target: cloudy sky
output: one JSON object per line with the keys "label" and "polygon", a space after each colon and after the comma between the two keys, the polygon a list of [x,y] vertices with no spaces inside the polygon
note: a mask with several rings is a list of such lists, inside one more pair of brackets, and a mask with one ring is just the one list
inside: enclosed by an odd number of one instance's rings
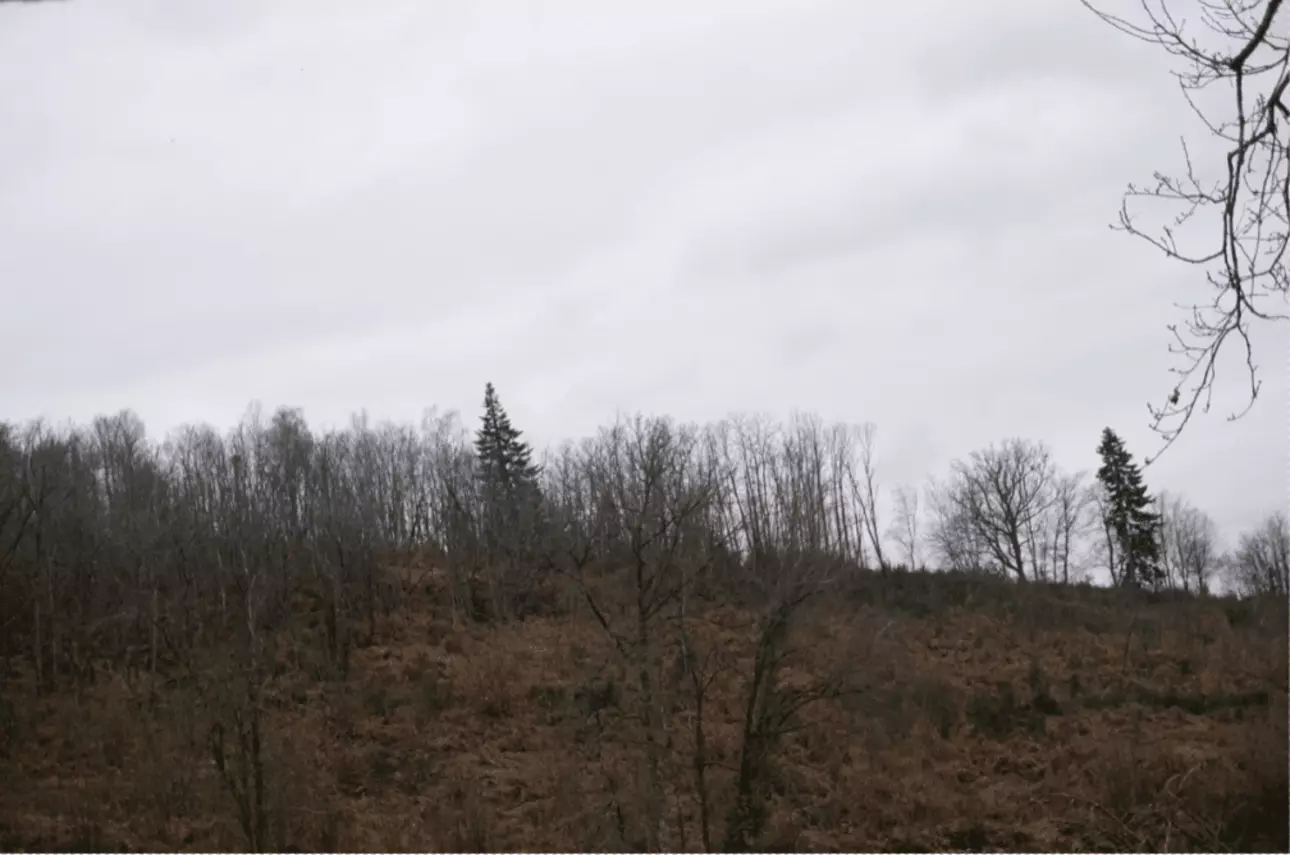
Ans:
{"label": "cloudy sky", "polygon": [[[234,424],[251,400],[302,407],[315,425],[339,424],[361,406],[375,418],[414,422],[428,405],[474,413],[491,379],[518,425],[539,443],[588,433],[623,410],[707,421],[734,411],[813,411],[830,420],[876,422],[884,483],[916,483],[974,449],[1012,435],[1048,441],[1066,468],[1095,468],[1099,430],[1114,425],[1140,457],[1156,448],[1145,405],[1169,388],[1166,322],[1180,318],[1172,303],[1203,297],[1195,273],[1108,229],[1124,185],[1179,162],[1178,135],[1197,130],[1158,53],[1115,34],[1072,0],[908,3],[709,0],[703,3],[257,0],[76,0],[0,7],[0,419],[78,419],[131,406],[157,434],[186,421]],[[1241,375],[1229,361],[1215,413],[1197,422],[1148,475],[1152,488],[1187,492],[1230,536],[1288,500],[1286,324],[1257,339],[1266,392],[1252,414],[1232,425],[1222,415],[1239,402]]]}

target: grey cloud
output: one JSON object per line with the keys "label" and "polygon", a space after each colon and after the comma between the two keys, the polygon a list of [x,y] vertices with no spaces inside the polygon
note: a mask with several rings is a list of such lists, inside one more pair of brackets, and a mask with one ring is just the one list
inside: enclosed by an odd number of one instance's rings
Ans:
{"label": "grey cloud", "polygon": [[[1088,469],[1100,427],[1115,424],[1139,455],[1153,449],[1144,404],[1166,386],[1171,303],[1195,289],[1195,279],[1107,229],[1123,185],[1175,160],[1177,131],[1188,119],[1156,57],[1110,35],[1077,6],[1003,0],[986,8],[944,0],[909,6],[789,0],[680,6],[578,3],[521,10],[512,4],[173,3],[150,1],[0,9],[0,81],[0,153],[0,361],[23,369],[0,376],[6,418],[77,416],[132,405],[158,431],[191,418],[229,424],[252,398],[301,406],[318,422],[340,424],[353,409],[414,421],[427,404],[474,414],[484,379],[496,382],[519,424],[542,441],[590,431],[622,409],[706,420],[733,411],[816,411],[828,419],[877,422],[886,483],[917,483],[974,448],[1013,434],[1048,440],[1065,466]],[[1151,473],[1153,486],[1190,493],[1231,531],[1283,498],[1284,406],[1272,395],[1237,427],[1209,417]],[[1269,338],[1268,384],[1286,382]]]}

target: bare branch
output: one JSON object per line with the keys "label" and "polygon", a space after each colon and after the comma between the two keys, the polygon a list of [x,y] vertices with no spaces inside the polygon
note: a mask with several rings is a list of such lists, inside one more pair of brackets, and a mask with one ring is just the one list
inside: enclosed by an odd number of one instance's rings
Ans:
{"label": "bare branch", "polygon": [[[1177,380],[1161,405],[1148,405],[1153,427],[1164,444],[1150,462],[1171,446],[1198,410],[1203,413],[1210,409],[1220,353],[1234,340],[1242,353],[1248,388],[1244,405],[1227,416],[1234,421],[1250,410],[1261,389],[1250,336],[1254,321],[1284,320],[1287,316],[1267,306],[1272,298],[1286,299],[1290,286],[1286,264],[1287,237],[1290,233],[1290,27],[1283,0],[1192,0],[1199,13],[1200,33],[1172,8],[1179,0],[1138,0],[1142,18],[1136,22],[1102,10],[1089,0],[1080,1],[1103,21],[1128,36],[1164,51],[1178,63],[1173,72],[1184,98],[1212,136],[1227,147],[1223,162],[1208,165],[1219,176],[1209,180],[1198,175],[1185,139],[1181,174],[1156,173],[1152,187],[1128,186],[1116,228],[1146,241],[1170,258],[1195,267],[1213,293],[1210,302],[1181,307],[1189,313],[1184,323],[1167,327],[1175,339],[1169,350],[1180,358],[1181,365],[1171,369]],[[1178,211],[1170,222],[1154,227],[1141,225],[1129,203],[1143,199],[1167,203]],[[1196,94],[1215,87],[1230,99],[1222,110],[1203,108]],[[1180,239],[1179,230],[1197,220],[1207,232],[1196,249]]]}

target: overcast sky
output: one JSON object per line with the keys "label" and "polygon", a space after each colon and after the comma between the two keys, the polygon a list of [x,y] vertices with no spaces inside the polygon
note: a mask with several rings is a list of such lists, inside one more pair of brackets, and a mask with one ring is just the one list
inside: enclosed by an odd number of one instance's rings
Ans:
{"label": "overcast sky", "polygon": [[[1179,163],[1178,135],[1198,129],[1156,52],[1113,33],[1072,0],[873,2],[483,2],[276,0],[74,0],[0,7],[0,418],[78,420],[131,406],[156,434],[190,420],[231,427],[251,400],[302,407],[313,425],[338,424],[364,406],[375,420],[417,421],[427,405],[475,414],[490,379],[516,422],[537,444],[589,433],[622,410],[709,421],[734,411],[813,411],[830,420],[875,422],[884,484],[917,483],[973,450],[1011,435],[1049,442],[1063,467],[1095,469],[1100,429],[1113,425],[1139,458],[1156,448],[1145,405],[1169,389],[1166,323],[1181,317],[1171,304],[1201,296],[1197,275],[1109,228],[1125,184]],[[1286,325],[1258,337],[1265,396],[1241,423],[1223,421],[1242,390],[1238,367],[1227,363],[1225,395],[1147,475],[1152,489],[1185,492],[1216,519],[1227,537],[1288,502]]]}

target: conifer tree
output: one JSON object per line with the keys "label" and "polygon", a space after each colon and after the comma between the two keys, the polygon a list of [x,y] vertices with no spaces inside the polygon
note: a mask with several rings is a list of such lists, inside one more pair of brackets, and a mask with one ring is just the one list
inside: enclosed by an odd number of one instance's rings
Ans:
{"label": "conifer tree", "polygon": [[492,383],[486,383],[483,415],[475,443],[476,452],[481,465],[481,473],[487,484],[509,494],[514,494],[527,488],[535,487],[541,469],[532,463],[532,448],[522,440],[522,432],[513,427],[505,410],[502,406]]}
{"label": "conifer tree", "polygon": [[523,433],[513,426],[499,399],[492,383],[486,383],[484,409],[475,442],[484,512],[484,534],[488,553],[495,558],[504,554],[515,560],[521,560],[526,553],[528,542],[536,531],[541,512],[541,496],[538,485],[539,468],[532,461],[532,448],[521,438]]}
{"label": "conifer tree", "polygon": [[1098,449],[1102,464],[1096,475],[1107,497],[1104,520],[1118,547],[1117,568],[1111,568],[1114,574],[1117,569],[1120,583],[1129,587],[1146,583],[1154,585],[1160,581],[1158,530],[1161,522],[1159,514],[1153,510],[1154,500],[1147,492],[1140,469],[1116,433],[1109,427],[1104,429]]}

